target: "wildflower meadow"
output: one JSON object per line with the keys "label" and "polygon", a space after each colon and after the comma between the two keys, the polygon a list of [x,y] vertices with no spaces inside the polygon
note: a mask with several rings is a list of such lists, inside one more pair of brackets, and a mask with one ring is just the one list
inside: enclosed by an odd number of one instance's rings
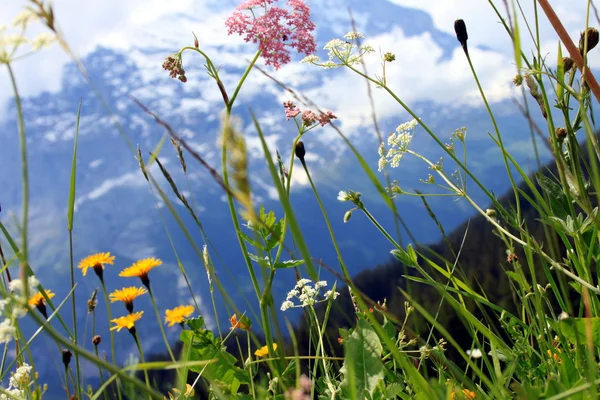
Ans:
{"label": "wildflower meadow", "polygon": [[[521,95],[519,106],[527,122],[520,129],[551,155],[551,162],[533,175],[519,164],[504,136],[469,52],[469,20],[457,19],[453,28],[464,55],[462,67],[472,73],[472,83],[493,127],[485,139],[496,149],[511,189],[503,200],[471,168],[469,119],[449,132],[433,130],[433,122],[421,117],[388,75],[394,68],[419,68],[403,58],[402,49],[380,48],[349,24],[347,34],[318,43],[309,0],[241,0],[223,21],[228,35],[239,37],[256,51],[232,87],[224,82],[220,59],[203,48],[202,39],[193,34],[163,58],[163,78],[188,86],[195,77],[186,75],[186,65],[202,65],[223,105],[217,137],[220,165],[211,165],[199,147],[141,100],[124,95],[145,117],[165,130],[154,149],[136,147],[132,155],[139,167],[136,180],[148,188],[177,222],[182,211],[195,222],[193,232],[180,223],[181,235],[194,249],[196,264],[180,261],[175,240],[170,261],[155,254],[129,263],[109,248],[99,248],[84,258],[76,259],[78,140],[83,124],[95,124],[76,110],[67,210],[68,294],[45,285],[31,256],[30,193],[28,120],[14,70],[31,54],[53,45],[67,54],[112,121],[115,130],[126,136],[126,131],[62,33],[59,13],[48,0],[31,0],[10,26],[0,26],[0,61],[3,78],[10,80],[19,145],[20,173],[22,206],[6,225],[7,210],[0,209],[1,322],[0,399],[334,399],[596,399],[600,394],[600,220],[598,213],[600,178],[600,149],[595,121],[600,92],[588,54],[597,50],[599,21],[593,1],[586,1],[587,13],[580,37],[571,38],[563,27],[561,14],[546,0],[534,0],[534,14],[525,13],[520,1],[488,1],[495,18],[488,23],[502,25],[514,51],[512,89]],[[405,195],[419,198],[447,243],[451,242],[428,201],[440,197],[467,205],[481,222],[478,235],[492,233],[505,257],[496,265],[478,264],[481,273],[500,267],[503,277],[492,277],[493,282],[507,281],[506,300],[501,301],[465,271],[461,243],[442,253],[422,243],[404,242],[388,227],[403,223],[397,201]],[[404,119],[395,122],[396,130],[378,135],[378,148],[357,147],[340,127],[341,111],[319,107],[320,98],[308,98],[287,82],[277,80],[270,73],[299,63],[307,64],[314,75],[325,78],[336,68],[359,76],[371,89],[390,97]],[[349,232],[358,218],[370,222],[378,234],[368,240],[385,243],[402,273],[403,283],[394,288],[394,298],[373,300],[354,280],[332,221],[342,221]],[[205,170],[218,186],[223,203],[221,223],[235,234],[226,251],[237,254],[252,296],[246,303],[235,302],[223,283],[227,276],[217,261],[200,211],[173,171]],[[234,107],[248,83],[259,76],[273,80],[289,98],[279,107],[289,133],[286,149],[272,147],[256,113],[261,103],[252,104],[245,126]],[[328,129],[361,167],[362,181],[349,176],[344,186],[333,190],[312,178],[310,137]],[[256,183],[250,164],[246,129],[255,130],[278,209],[269,208],[253,193]],[[159,271],[174,265],[190,300],[168,309],[160,301],[175,284],[160,278]],[[299,170],[304,176],[320,212],[309,215],[299,213],[292,188]],[[421,166],[421,189],[405,188],[398,180],[408,157]],[[559,39],[557,57],[548,57],[538,35],[541,21],[551,24]],[[34,346],[45,339],[56,363],[53,376],[37,373],[43,354]],[[307,235],[316,235],[335,252],[334,263],[324,261],[307,245]],[[199,305],[194,296],[198,284],[188,271],[197,267],[207,281],[209,304]],[[277,282],[287,270],[296,277],[281,303]],[[325,222],[323,232],[305,232],[300,221],[308,218]],[[373,212],[373,201],[360,193],[375,192],[387,213]],[[421,150],[413,139],[418,136],[430,137],[435,149]],[[343,212],[329,210],[322,199],[336,196]],[[164,152],[177,153],[178,165],[160,162]],[[87,297],[87,314],[83,317],[75,294]],[[376,59],[381,69],[367,71],[365,61]],[[229,321],[228,326],[210,327],[207,321]],[[123,354],[122,348],[136,348],[135,354]],[[82,282],[98,288],[87,293]],[[144,349],[151,339],[153,357]]]}

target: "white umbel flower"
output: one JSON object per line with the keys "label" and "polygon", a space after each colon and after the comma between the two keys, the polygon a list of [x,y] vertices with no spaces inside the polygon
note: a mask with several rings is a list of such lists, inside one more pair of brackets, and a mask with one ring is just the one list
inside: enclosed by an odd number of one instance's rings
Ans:
{"label": "white umbel flower", "polygon": [[9,318],[5,318],[0,324],[0,343],[8,343],[13,340],[16,333],[16,329],[13,324],[11,320]]}
{"label": "white umbel flower", "polygon": [[351,199],[349,195],[346,191],[339,191],[337,198],[338,201],[343,202],[349,201]]}
{"label": "white umbel flower", "polygon": [[475,359],[481,358],[483,355],[482,351],[480,349],[476,348],[472,350],[467,350],[466,352],[469,357]]}

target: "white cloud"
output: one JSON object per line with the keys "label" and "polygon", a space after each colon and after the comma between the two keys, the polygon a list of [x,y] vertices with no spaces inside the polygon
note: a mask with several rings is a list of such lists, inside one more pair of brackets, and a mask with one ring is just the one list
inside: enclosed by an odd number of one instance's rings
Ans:
{"label": "white cloud", "polygon": [[[443,50],[438,46],[428,33],[407,38],[399,27],[391,32],[374,37],[367,38],[366,43],[385,52],[391,49],[396,49],[396,61],[385,67],[388,85],[402,101],[410,107],[417,101],[429,101],[448,106],[483,105],[462,49],[456,48],[450,59],[441,60]],[[365,81],[354,72],[346,70],[338,74],[312,66],[314,74],[330,75],[320,87],[307,91],[308,98],[319,99],[319,106],[332,109],[337,115],[346,133],[355,128],[371,124],[371,113]],[[515,73],[509,57],[497,52],[473,48],[470,54],[489,101],[499,101],[511,96],[511,80]],[[397,116],[403,112],[402,107],[386,92],[381,89],[373,89],[373,95],[378,116],[382,118]],[[378,53],[371,53],[366,59],[368,71],[371,76],[382,75]]]}
{"label": "white cloud", "polygon": [[[437,29],[454,35],[454,21],[459,18],[463,19],[467,26],[469,37],[469,43],[476,46],[485,46],[507,53],[512,51],[511,41],[494,10],[488,1],[474,0],[442,0],[434,1],[412,0],[388,0],[391,2],[403,6],[423,10],[431,16]],[[551,3],[556,13],[560,17],[568,32],[575,35],[584,28],[587,2],[586,0],[556,0]],[[540,37],[545,41],[550,39],[556,44],[558,39],[542,10],[538,8]],[[533,2],[519,2],[533,29],[534,19]],[[524,20],[519,15],[519,24],[524,48],[531,48],[531,43],[528,39],[528,32]],[[506,15],[504,2],[499,0],[492,1],[502,15]],[[574,40],[578,41],[578,36],[572,36]]]}
{"label": "white cloud", "polygon": [[[54,4],[56,18],[76,54],[83,56],[100,46],[125,50],[140,70],[145,83],[134,93],[141,97],[171,96],[173,88],[155,84],[166,74],[159,68],[166,53],[192,43],[192,30],[196,33],[201,44],[221,66],[244,68],[255,47],[245,44],[240,37],[227,35],[223,22],[236,1],[231,1],[231,7],[218,0],[164,2],[160,0],[99,1],[57,0]],[[427,100],[448,104],[457,102],[474,104],[478,97],[464,56],[457,50],[450,60],[439,61],[442,51],[427,33],[407,38],[399,28],[386,34],[369,38],[374,47],[397,52],[397,60],[389,69],[389,82],[406,101]],[[508,97],[508,76],[515,73],[510,40],[488,2],[479,0],[388,0],[393,3],[422,10],[430,14],[437,28],[454,36],[453,27],[455,18],[463,18],[467,23],[471,53],[491,101]],[[22,96],[34,95],[45,90],[55,91],[61,87],[62,67],[70,60],[57,45],[18,63],[15,68]],[[369,122],[364,82],[352,74],[346,73],[328,80],[325,87],[312,92],[327,99],[327,105],[334,110],[346,109],[344,117],[349,127]],[[181,109],[186,111],[191,107],[200,111],[209,110],[211,104],[220,105],[220,93],[214,89],[214,82],[203,77],[191,80],[180,90],[199,94],[198,100],[184,102]],[[556,0],[553,6],[576,41],[584,22],[586,0]],[[294,63],[272,73],[288,85],[309,86],[318,72],[309,66]],[[324,17],[328,24],[348,22],[346,0],[314,0],[315,4],[332,11]],[[243,98],[248,99],[257,94],[277,94],[273,84],[258,72],[254,72],[245,85]],[[0,24],[8,23],[28,1],[24,0],[4,1]],[[542,16],[540,30],[544,48],[555,53],[557,38],[550,26]],[[3,71],[0,75],[0,106],[11,94],[8,78]],[[389,100],[377,100],[383,116],[397,113],[397,107]],[[232,74],[222,70],[222,79],[227,87],[233,87],[239,78],[237,73]],[[183,65],[199,65],[204,62],[198,54],[186,53]],[[521,30],[524,50],[531,48],[525,24],[521,18]],[[531,4],[523,4],[526,15],[532,15]],[[378,71],[378,61],[372,61],[370,72]],[[354,18],[360,23],[366,16],[354,12]],[[348,96],[351,89],[363,94]],[[600,60],[599,52],[591,58]],[[163,104],[168,110],[173,104]],[[502,12],[503,4],[497,1]],[[198,72],[192,70],[190,77]],[[157,51],[146,52],[150,48]]]}

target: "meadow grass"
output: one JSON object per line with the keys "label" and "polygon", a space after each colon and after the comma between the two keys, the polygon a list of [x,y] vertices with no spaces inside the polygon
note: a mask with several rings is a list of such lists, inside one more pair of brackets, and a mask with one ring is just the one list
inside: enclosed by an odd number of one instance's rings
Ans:
{"label": "meadow grass", "polygon": [[[600,98],[600,89],[586,60],[599,41],[598,30],[589,27],[591,1],[578,45],[572,42],[547,0],[534,1],[535,15],[525,15],[519,1],[490,3],[513,43],[516,66],[514,84],[521,91],[523,108],[539,165],[539,142],[551,151],[554,174],[528,175],[505,146],[504,138],[469,53],[467,23],[457,19],[454,29],[493,129],[488,138],[499,150],[512,192],[510,202],[501,202],[468,165],[468,127],[457,127],[448,139],[438,134],[395,91],[385,75],[397,60],[393,52],[377,54],[356,29],[325,44],[329,59],[317,58],[310,11],[303,1],[248,0],[234,10],[226,22],[228,33],[240,35],[258,47],[233,91],[225,87],[215,60],[200,47],[198,39],[166,58],[163,67],[171,77],[187,83],[182,54],[193,64],[199,56],[223,101],[219,167],[210,165],[169,123],[136,99],[132,101],[166,131],[153,150],[132,147],[126,129],[113,121],[139,163],[141,179],[145,180],[155,200],[177,265],[191,296],[188,303],[169,310],[160,310],[153,284],[153,269],[166,267],[155,257],[142,258],[119,272],[123,287],[106,287],[105,274],[114,274],[115,257],[109,248],[78,261],[73,258],[78,138],[81,104],[77,113],[67,211],[70,270],[69,295],[54,303],[55,292],[39,283],[29,257],[29,187],[26,122],[13,65],[30,52],[56,41],[73,60],[109,115],[115,115],[62,34],[51,5],[41,0],[33,0],[14,22],[18,36],[1,36],[0,61],[5,65],[13,90],[22,169],[22,217],[16,234],[0,222],[0,257],[2,265],[0,340],[5,344],[0,365],[0,399],[43,399],[48,385],[61,385],[65,398],[90,399],[173,398],[387,399],[598,398],[599,386],[600,307],[597,263],[600,256],[600,221],[598,215],[600,156],[593,111]],[[405,301],[401,311],[369,299],[353,281],[332,224],[324,202],[318,180],[314,180],[302,139],[316,129],[333,129],[363,170],[373,188],[341,187],[337,199],[348,206],[343,221],[364,217],[379,231],[394,257],[404,266],[406,285],[398,288]],[[468,277],[456,247],[450,259],[416,243],[405,245],[399,239],[400,226],[407,228],[394,201],[400,196],[419,196],[433,220],[440,222],[427,203],[430,196],[464,200],[487,224],[507,252],[503,266],[514,303],[508,306],[496,302]],[[256,65],[261,60],[275,70],[290,62],[290,49],[306,56],[301,62],[313,65],[315,74],[327,74],[329,69],[346,68],[392,98],[411,117],[385,139],[379,132],[375,108],[372,115],[380,144],[378,166],[371,165],[336,123],[337,115],[301,95]],[[253,109],[250,113],[283,214],[280,218],[254,200],[247,142],[235,116],[234,104],[258,69],[291,95],[282,110],[298,134],[290,143],[290,158],[285,160],[269,146]],[[223,264],[202,224],[196,199],[183,193],[194,188],[187,177],[189,168],[204,168],[223,191],[243,263],[256,298],[236,305],[221,281]],[[318,233],[330,241],[339,265],[323,265],[309,250],[297,210],[292,206],[292,176],[301,167],[317,202],[327,231]],[[194,295],[194,287],[164,218],[173,218],[206,271],[213,310],[200,309]],[[135,329],[137,320],[151,317],[133,306],[149,297],[168,358],[164,361],[147,361],[142,347],[146,334]],[[36,354],[30,350],[32,342],[41,334],[51,339],[63,364],[52,383],[43,381],[36,372]],[[415,158],[427,169],[430,192],[408,191],[393,180],[406,156]],[[97,279],[100,288],[87,303],[92,328],[79,326],[75,294],[82,279]],[[542,53],[538,25],[545,17],[561,38],[557,60],[550,60]],[[298,278],[282,304],[275,304],[273,288],[281,269],[294,269]],[[297,330],[279,315],[292,308],[302,309],[309,345],[301,348]],[[447,163],[431,160],[410,143],[416,132],[430,137]],[[374,190],[388,208],[390,221],[377,220],[359,191]],[[185,181],[179,182],[159,159],[165,143],[172,143]],[[331,327],[339,295],[352,299],[346,328]],[[138,349],[137,361],[127,365],[116,356],[117,341],[128,340]],[[108,344],[97,333],[96,312],[104,307],[111,327]],[[538,238],[532,232],[532,220],[524,219],[524,207],[533,208],[544,233]],[[99,385],[91,386],[81,370],[84,360],[97,368]],[[29,40],[27,27],[39,21],[50,32]],[[425,286],[438,293],[438,304],[426,303],[418,291]],[[379,57],[382,68],[375,75],[366,71],[366,57]],[[169,342],[164,325],[181,326],[178,344]],[[443,324],[442,310],[452,310],[462,326]],[[26,317],[40,329],[27,338],[20,327]],[[491,206],[485,208],[468,193],[474,188],[482,192]],[[193,221],[199,233],[188,230],[176,202]],[[319,277],[324,267],[340,280],[330,285]],[[203,316],[212,312],[218,329],[209,330]],[[128,313],[115,312],[111,303],[123,303]],[[521,42],[528,35],[535,48],[522,49]],[[535,125],[536,115],[542,115],[545,126]],[[220,326],[225,311],[231,326]],[[151,174],[155,163],[162,177]],[[167,190],[158,182],[161,177],[169,184]],[[70,324],[60,315],[70,312]],[[393,222],[396,232],[385,230]]]}

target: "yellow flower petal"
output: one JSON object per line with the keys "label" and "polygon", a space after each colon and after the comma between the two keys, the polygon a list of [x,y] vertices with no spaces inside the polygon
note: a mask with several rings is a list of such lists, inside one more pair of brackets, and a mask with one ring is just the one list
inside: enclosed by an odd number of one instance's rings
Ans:
{"label": "yellow flower petal", "polygon": [[107,264],[113,265],[115,257],[110,255],[110,251],[105,253],[99,253],[91,255],[81,260],[78,266],[79,269],[82,269],[82,273],[85,277],[88,268],[99,268],[104,269],[104,265]]}
{"label": "yellow flower petal", "polygon": [[111,326],[110,331],[115,330],[119,331],[124,328],[129,330],[135,326],[135,322],[139,320],[142,316],[144,312],[140,310],[140,312],[130,314],[125,316],[110,320],[116,325],[112,327]]}
{"label": "yellow flower petal", "polygon": [[165,315],[165,323],[169,323],[169,328],[177,323],[181,323],[194,312],[194,307],[190,305],[184,306],[183,305],[173,308],[175,309],[166,310]]}
{"label": "yellow flower petal", "polygon": [[148,279],[148,272],[152,269],[162,264],[161,260],[154,258],[148,258],[137,261],[129,267],[123,270],[118,276],[125,277],[137,277],[141,278],[143,284],[147,286],[149,282]]}
{"label": "yellow flower petal", "polygon": [[[42,305],[45,305],[45,299],[40,291],[31,296],[28,302],[29,306],[34,306],[38,307]],[[53,298],[56,294],[49,290],[46,290],[45,293],[49,299]]]}
{"label": "yellow flower petal", "polygon": [[[256,350],[254,354],[258,357],[263,357],[268,355],[269,353],[268,347],[266,345],[260,348],[261,349]],[[273,346],[272,350],[275,351],[277,350],[277,344],[273,342]]]}

